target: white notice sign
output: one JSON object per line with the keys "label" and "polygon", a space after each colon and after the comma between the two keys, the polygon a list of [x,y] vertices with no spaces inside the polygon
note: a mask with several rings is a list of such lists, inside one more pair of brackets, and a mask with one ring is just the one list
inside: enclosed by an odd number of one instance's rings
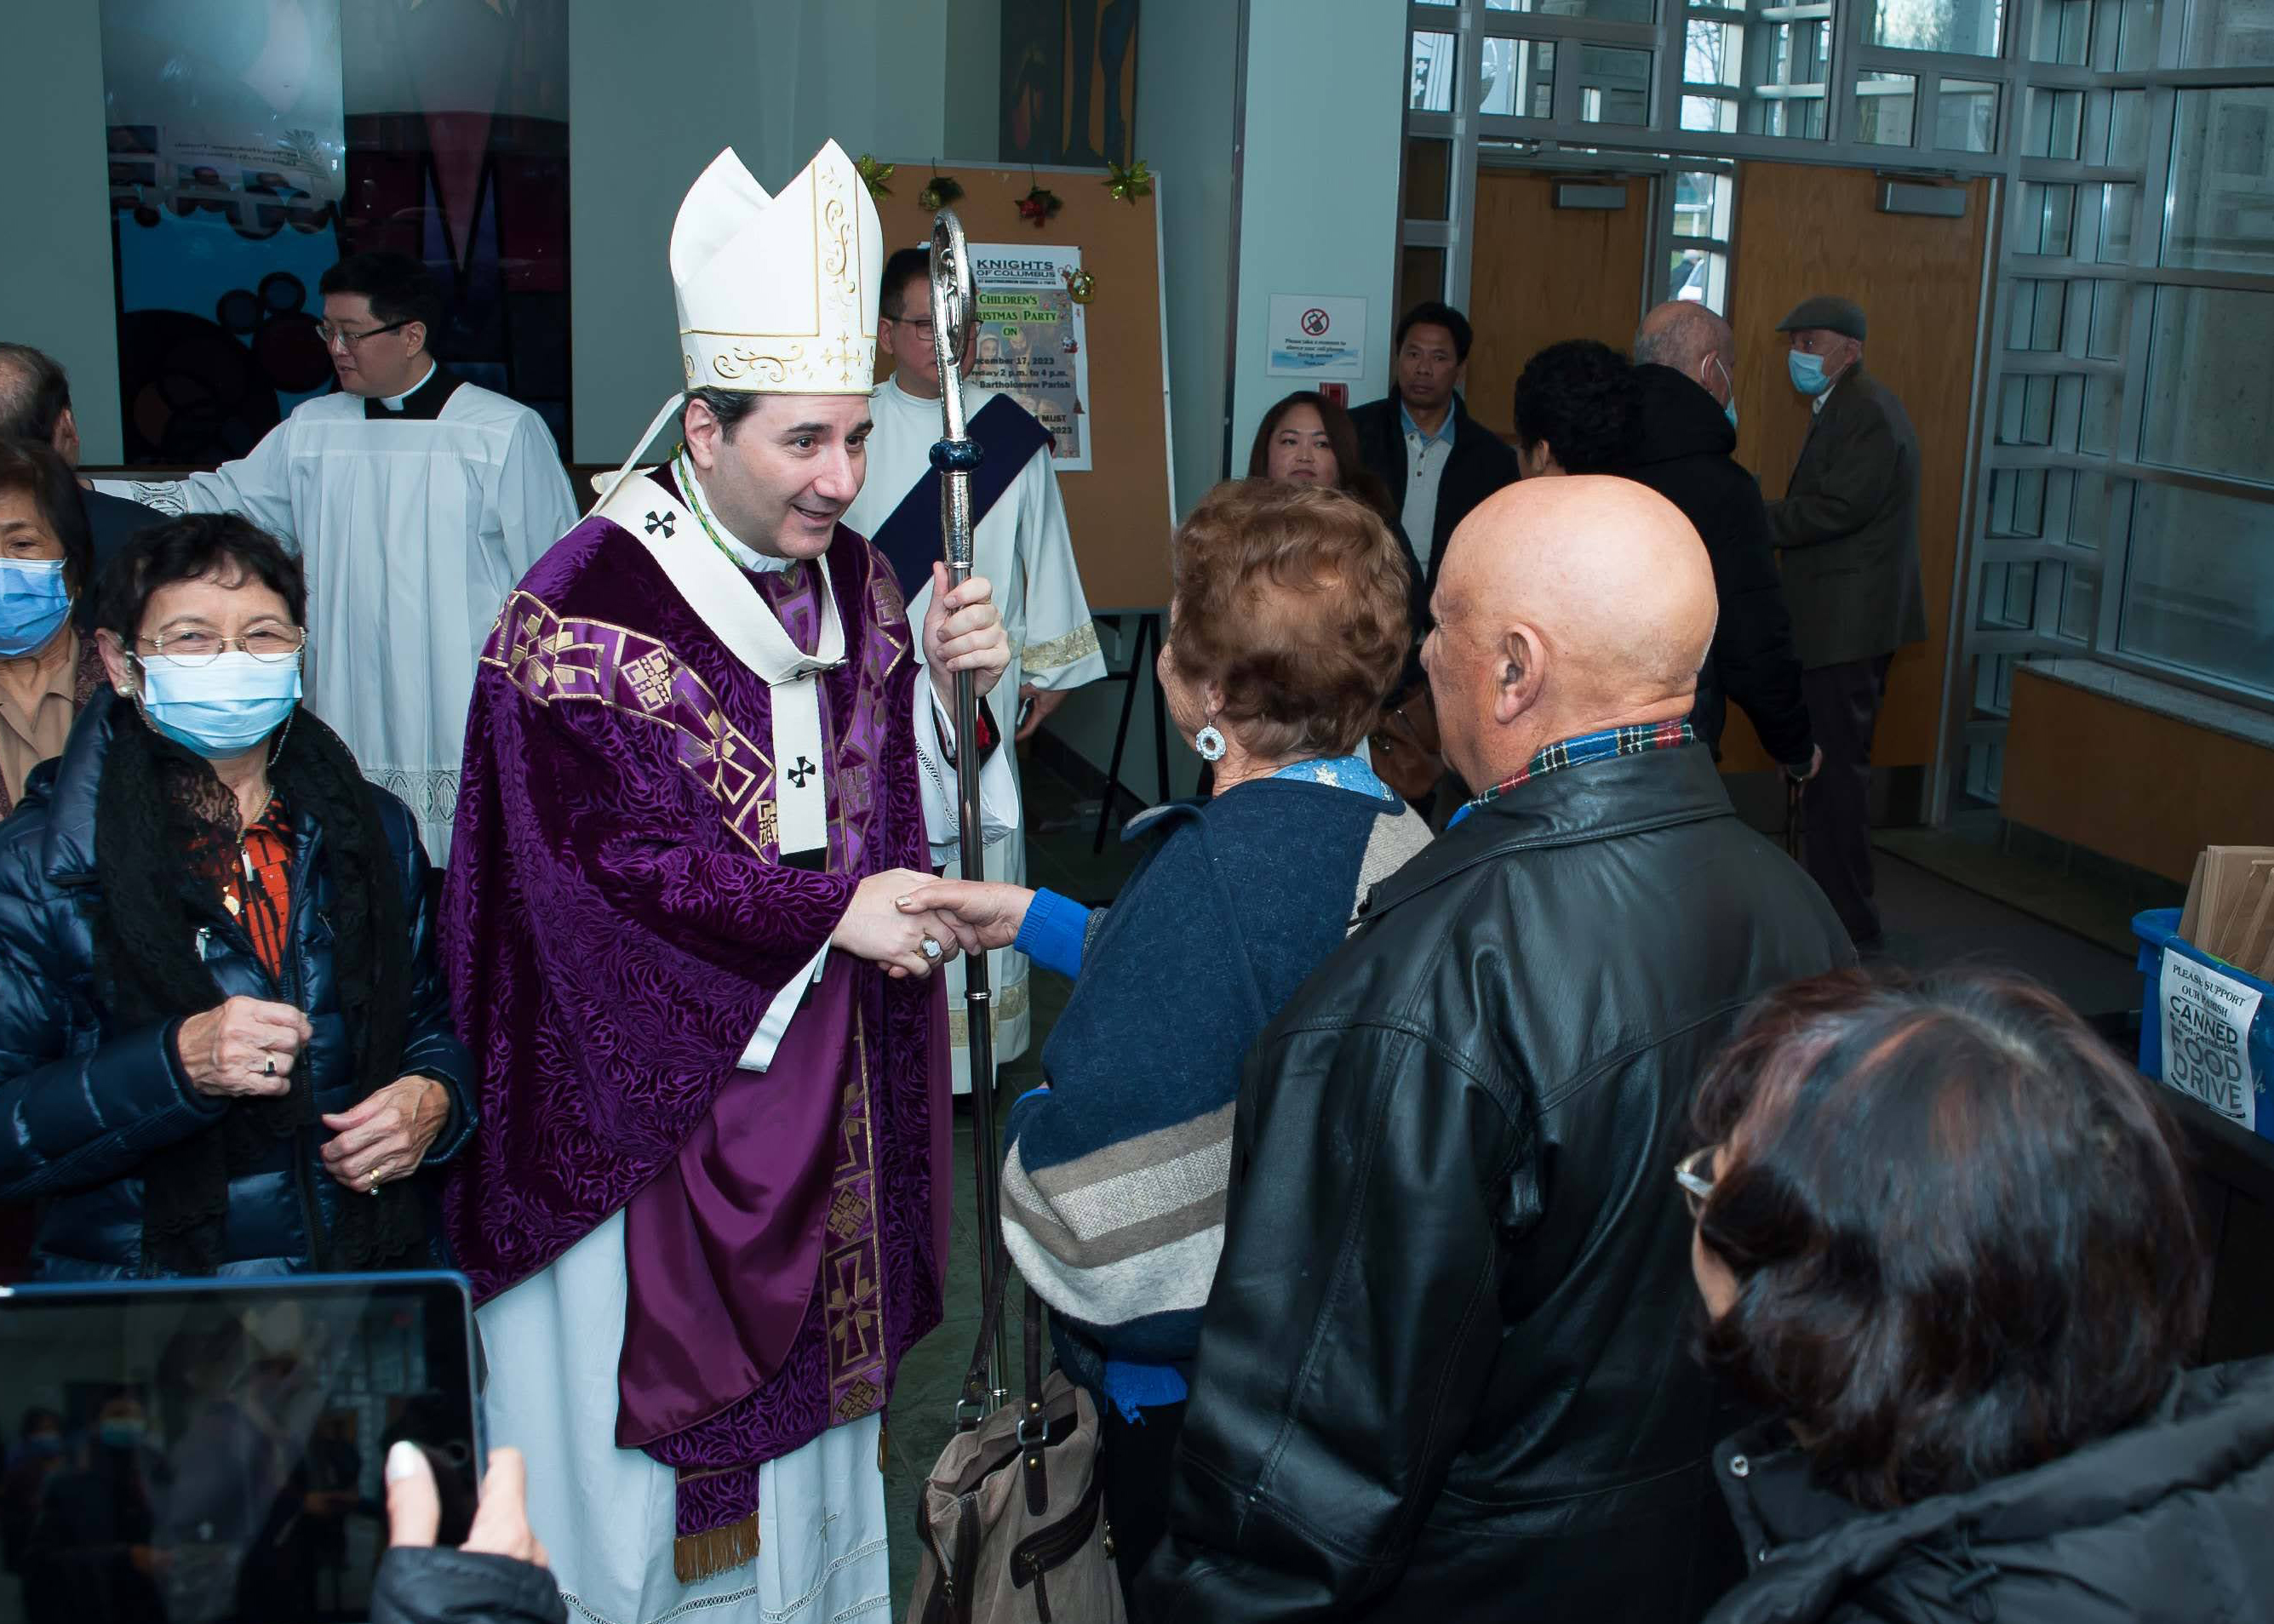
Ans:
{"label": "white notice sign", "polygon": [[2244,1128],[2255,1131],[2255,1085],[2248,1053],[2248,1036],[2263,996],[2260,990],[2174,951],[2165,951],[2160,983],[2164,1082],[2196,1099]]}
{"label": "white notice sign", "polygon": [[1362,378],[1369,302],[1362,297],[1272,294],[1269,302],[1269,375],[1354,380]]}

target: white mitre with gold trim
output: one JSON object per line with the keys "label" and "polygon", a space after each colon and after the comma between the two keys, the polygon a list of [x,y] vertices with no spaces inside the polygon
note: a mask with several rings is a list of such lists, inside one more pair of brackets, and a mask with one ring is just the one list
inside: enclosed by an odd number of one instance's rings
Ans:
{"label": "white mitre with gold trim", "polygon": [[697,181],[678,211],[669,252],[688,387],[777,394],[867,395],[873,389],[878,293],[884,255],[881,228],[872,199],[854,162],[832,139],[778,195],[769,198],[731,148],[722,151]]}

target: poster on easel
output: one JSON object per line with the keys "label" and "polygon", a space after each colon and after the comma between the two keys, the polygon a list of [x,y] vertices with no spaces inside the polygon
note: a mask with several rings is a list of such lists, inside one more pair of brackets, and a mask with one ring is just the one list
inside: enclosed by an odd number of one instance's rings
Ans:
{"label": "poster on easel", "polygon": [[972,244],[970,249],[979,326],[970,380],[1009,395],[1038,419],[1053,438],[1053,457],[1058,473],[1086,471],[1090,468],[1088,354],[1083,307],[1072,297],[1070,282],[1081,267],[1081,247],[1034,244]]}

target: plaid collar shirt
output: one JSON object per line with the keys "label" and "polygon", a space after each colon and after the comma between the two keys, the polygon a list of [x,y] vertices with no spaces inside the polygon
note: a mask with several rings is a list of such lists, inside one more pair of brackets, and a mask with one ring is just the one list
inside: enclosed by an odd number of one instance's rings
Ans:
{"label": "plaid collar shirt", "polygon": [[1457,825],[1480,808],[1489,804],[1517,787],[1568,766],[1696,743],[1696,733],[1686,718],[1675,720],[1602,730],[1564,740],[1543,748],[1525,766],[1508,778],[1480,793],[1456,813],[1447,828]]}

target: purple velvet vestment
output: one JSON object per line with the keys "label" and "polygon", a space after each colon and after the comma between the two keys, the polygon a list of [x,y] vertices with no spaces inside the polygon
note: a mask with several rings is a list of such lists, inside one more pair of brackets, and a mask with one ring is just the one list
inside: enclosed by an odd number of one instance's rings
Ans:
{"label": "purple velvet vestment", "polygon": [[[864,876],[930,864],[910,719],[918,675],[903,600],[889,568],[863,538],[840,527],[824,561],[845,631],[846,662],[820,677],[828,832],[826,871],[780,865],[774,838],[769,688],[708,629],[635,537],[595,515],[555,545],[507,602],[475,686],[444,914],[444,945],[458,1026],[481,1071],[482,1128],[448,1187],[445,1211],[455,1256],[483,1302],[540,1270],[621,1208],[629,1282],[617,1440],[677,1469],[677,1527],[681,1538],[735,1524],[757,1511],[759,1466],[883,1405],[902,1352],[939,1321],[946,1222],[946,1050],[942,992],[833,953],[764,1074],[736,1064],[772,999],[827,941]],[[819,565],[749,578],[802,650],[816,647]]]}

